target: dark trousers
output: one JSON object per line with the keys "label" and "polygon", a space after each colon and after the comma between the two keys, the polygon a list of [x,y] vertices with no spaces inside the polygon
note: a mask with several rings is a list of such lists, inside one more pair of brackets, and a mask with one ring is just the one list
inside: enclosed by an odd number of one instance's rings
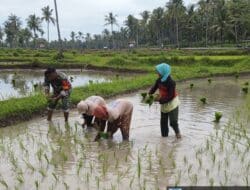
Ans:
{"label": "dark trousers", "polygon": [[89,127],[92,125],[93,116],[90,116],[86,114],[83,114],[83,118],[85,122],[85,126],[86,124],[88,128]]}
{"label": "dark trousers", "polygon": [[178,107],[176,108],[170,112],[166,113],[162,113],[161,111],[161,131],[162,137],[167,137],[169,132],[168,123],[168,117],[170,121],[170,126],[172,127],[175,132],[175,134],[176,134],[180,133],[178,123]]}

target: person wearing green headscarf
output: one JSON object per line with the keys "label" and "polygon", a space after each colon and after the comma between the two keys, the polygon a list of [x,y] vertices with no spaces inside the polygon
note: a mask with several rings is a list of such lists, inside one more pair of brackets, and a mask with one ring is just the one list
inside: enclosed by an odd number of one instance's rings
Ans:
{"label": "person wearing green headscarf", "polygon": [[159,91],[159,95],[156,99],[161,105],[161,119],[160,123],[161,127],[161,133],[162,137],[167,137],[169,133],[168,124],[168,120],[170,120],[170,125],[174,130],[177,138],[181,138],[181,136],[178,123],[178,108],[180,104],[180,103],[177,92],[176,91],[176,84],[175,82],[170,75],[171,73],[171,66],[165,63],[160,64],[156,66],[156,71],[159,77],[156,81],[152,88],[150,89],[149,94],[154,94],[158,89]]}

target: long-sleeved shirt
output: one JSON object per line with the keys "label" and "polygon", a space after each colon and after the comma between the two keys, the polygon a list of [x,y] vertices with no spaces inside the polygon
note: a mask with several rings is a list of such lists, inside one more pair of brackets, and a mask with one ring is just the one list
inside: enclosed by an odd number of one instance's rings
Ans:
{"label": "long-sleeved shirt", "polygon": [[166,81],[162,82],[161,79],[162,78],[157,79],[155,83],[152,87],[149,92],[149,94],[153,94],[155,93],[158,88],[159,90],[160,98],[159,100],[160,104],[164,104],[169,102],[174,99],[177,95],[176,88],[176,84],[174,80],[169,76]]}
{"label": "long-sleeved shirt", "polygon": [[63,90],[64,94],[68,95],[68,94],[72,87],[71,88],[71,84],[68,79],[67,75],[61,72],[57,72],[58,76],[55,80],[51,81],[46,77],[45,78],[44,85],[45,89],[47,89],[49,91],[51,85],[54,91],[54,95],[55,94],[57,95],[62,93]]}
{"label": "long-sleeved shirt", "polygon": [[126,116],[124,117],[130,116],[133,110],[133,104],[129,101],[123,99],[119,99],[115,101],[110,103],[107,108],[108,114],[109,116],[108,121],[111,122],[112,122],[120,118]]}

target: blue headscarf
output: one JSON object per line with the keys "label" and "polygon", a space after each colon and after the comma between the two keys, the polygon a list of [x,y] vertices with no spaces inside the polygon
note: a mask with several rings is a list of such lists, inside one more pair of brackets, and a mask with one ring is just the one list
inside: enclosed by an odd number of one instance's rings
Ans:
{"label": "blue headscarf", "polygon": [[171,68],[170,65],[169,65],[165,63],[162,63],[156,66],[157,73],[158,72],[161,76],[161,80],[162,82],[166,81],[171,72]]}

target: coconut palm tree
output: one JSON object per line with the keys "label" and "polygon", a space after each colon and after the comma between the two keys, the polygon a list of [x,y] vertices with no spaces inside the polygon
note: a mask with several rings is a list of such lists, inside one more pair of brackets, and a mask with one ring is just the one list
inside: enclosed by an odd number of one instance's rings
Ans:
{"label": "coconut palm tree", "polygon": [[17,45],[18,38],[18,34],[21,28],[21,22],[20,18],[13,14],[11,14],[8,18],[8,19],[9,20],[5,21],[4,26],[4,31],[6,35],[6,42],[10,44],[10,47],[16,47]]}
{"label": "coconut palm tree", "polygon": [[113,26],[116,25],[118,26],[117,20],[116,19],[117,15],[114,15],[111,11],[109,14],[105,16],[105,23],[106,21],[105,26],[108,25],[112,26],[111,27],[111,29],[112,43],[114,49],[114,45],[113,30]]}
{"label": "coconut palm tree", "polygon": [[179,42],[179,31],[181,16],[182,18],[185,12],[185,8],[183,4],[183,1],[181,0],[171,0],[167,3],[166,8],[167,6],[167,11],[169,15],[169,17],[173,19],[175,23],[176,40],[177,45],[178,49],[180,47]]}
{"label": "coconut palm tree", "polygon": [[55,18],[52,17],[53,11],[54,10],[49,8],[51,7],[47,6],[43,8],[42,9],[42,15],[43,15],[41,19],[46,22],[47,22],[47,40],[49,44],[49,27],[50,21],[54,26],[55,22]]}
{"label": "coconut palm tree", "polygon": [[36,45],[36,39],[38,36],[36,32],[38,31],[39,32],[42,34],[43,32],[41,24],[42,22],[41,18],[36,16],[35,14],[31,14],[33,15],[29,15],[29,17],[27,19],[27,25],[30,30],[33,31],[33,35],[34,45]]}

